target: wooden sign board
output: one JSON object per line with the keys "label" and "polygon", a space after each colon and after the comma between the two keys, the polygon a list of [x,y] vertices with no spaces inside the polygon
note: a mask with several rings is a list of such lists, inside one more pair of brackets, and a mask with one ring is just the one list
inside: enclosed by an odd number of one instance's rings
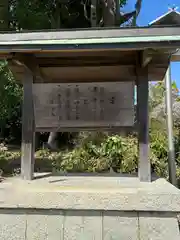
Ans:
{"label": "wooden sign board", "polygon": [[61,129],[76,128],[84,129],[93,128],[105,128],[118,127],[133,126],[134,122],[134,82],[107,82],[105,83],[62,83],[58,84],[54,83],[33,84],[34,105],[36,130],[41,129],[52,129],[56,131],[61,131]]}

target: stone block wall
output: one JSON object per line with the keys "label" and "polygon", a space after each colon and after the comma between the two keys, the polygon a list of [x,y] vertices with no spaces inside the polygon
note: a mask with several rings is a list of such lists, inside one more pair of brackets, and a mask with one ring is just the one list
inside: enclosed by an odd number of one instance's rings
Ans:
{"label": "stone block wall", "polygon": [[64,210],[32,209],[22,209],[13,208],[11,209],[0,209],[0,240],[122,240],[179,240],[180,238],[178,223],[176,214],[159,212],[132,212],[96,210]]}

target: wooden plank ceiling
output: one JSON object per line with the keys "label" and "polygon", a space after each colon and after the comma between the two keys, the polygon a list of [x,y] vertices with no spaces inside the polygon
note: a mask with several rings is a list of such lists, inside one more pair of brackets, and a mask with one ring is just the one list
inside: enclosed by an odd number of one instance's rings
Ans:
{"label": "wooden plank ceiling", "polygon": [[[97,82],[106,81],[104,82],[113,81],[136,81],[136,71],[137,57],[138,51],[121,51],[118,49],[114,50],[88,51],[67,51],[56,53],[37,53],[32,60],[29,60],[28,64],[31,65],[36,76],[35,82],[50,82],[54,83],[59,82]],[[153,51],[150,56],[151,58],[149,64],[149,81],[162,80],[164,76],[169,63],[169,54],[167,53]],[[19,64],[16,56],[12,55],[8,60],[9,62],[9,66],[18,81],[23,81],[24,72],[25,68],[23,64]]]}

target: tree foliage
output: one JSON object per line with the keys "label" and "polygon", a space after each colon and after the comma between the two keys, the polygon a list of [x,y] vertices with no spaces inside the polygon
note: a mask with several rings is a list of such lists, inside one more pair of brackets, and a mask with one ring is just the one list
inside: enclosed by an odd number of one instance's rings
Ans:
{"label": "tree foliage", "polygon": [[[22,29],[34,30],[35,29],[46,29],[69,28],[80,28],[91,27],[90,15],[91,7],[91,0],[52,0],[54,1],[46,0],[41,1],[39,0],[3,0],[6,4],[1,6],[5,8],[2,10],[4,19],[6,15],[6,21],[9,20],[9,25],[11,29],[21,30]],[[127,4],[128,0],[120,0],[119,3],[115,0],[100,0],[97,6],[97,26],[118,26],[126,22],[130,19],[134,19],[134,25],[141,9],[142,0],[137,0],[134,9],[134,11],[126,13],[119,10]],[[7,17],[7,1],[9,5],[8,9],[9,9],[8,20]]]}
{"label": "tree foliage", "polygon": [[7,62],[1,60],[0,65],[0,115],[0,119],[1,133],[4,133],[5,129],[9,128],[14,129],[12,128],[20,127],[21,117],[21,107],[22,93],[22,89],[17,83],[13,76],[8,67]]}
{"label": "tree foliage", "polygon": [[[165,83],[166,82],[162,81],[155,84],[151,84],[150,87],[150,98],[149,102],[150,112],[151,115],[150,115],[152,122],[153,120],[159,122],[160,122],[162,126],[165,125],[166,121],[166,104],[165,87]],[[179,91],[175,82],[172,82],[172,108],[174,120],[174,124],[177,125],[179,125],[180,117],[180,100]]]}

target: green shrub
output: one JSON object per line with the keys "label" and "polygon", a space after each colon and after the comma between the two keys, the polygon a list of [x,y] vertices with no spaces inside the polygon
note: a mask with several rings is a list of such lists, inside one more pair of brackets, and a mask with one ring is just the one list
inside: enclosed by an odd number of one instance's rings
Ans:
{"label": "green shrub", "polygon": [[49,158],[51,153],[50,153],[49,149],[41,149],[37,151],[36,150],[35,157],[35,158],[44,159],[45,158]]}
{"label": "green shrub", "polygon": [[10,166],[13,161],[20,157],[20,152],[9,152],[7,148],[7,147],[2,144],[0,144],[0,168],[3,172],[4,173],[12,174],[13,173],[13,169]]}
{"label": "green shrub", "polygon": [[[51,153],[47,150],[41,150],[36,153],[36,157],[47,158],[52,161],[52,168],[57,171],[70,172],[100,172],[107,171],[111,166],[116,172],[127,173],[133,173],[137,172],[138,166],[138,143],[137,138],[133,136],[124,137],[118,136],[120,135],[109,136],[106,134],[93,133],[85,134],[83,133],[80,137],[77,142],[78,143],[76,148],[70,151],[69,150],[57,153]],[[150,146],[150,159],[152,167],[155,172],[158,176],[164,177],[168,177],[167,158],[167,140],[165,136],[156,131],[156,132],[151,133],[150,137],[151,141]]]}
{"label": "green shrub", "polygon": [[[125,173],[133,173],[137,172],[138,166],[138,143],[137,138],[133,136],[123,137],[118,135],[110,136],[106,134],[92,133],[94,134],[87,134],[81,135],[77,142],[77,146],[73,150],[69,150],[57,152],[53,152],[53,153],[46,149],[39,150],[35,154],[36,160],[46,160],[49,164],[46,163],[48,167],[56,171],[69,172],[101,172],[108,171],[112,167],[116,172]],[[151,165],[154,171],[158,176],[168,178],[168,167],[167,140],[166,136],[157,131],[155,132],[151,132],[150,137],[150,157]],[[12,161],[20,156],[20,152],[10,152],[3,146],[5,145],[1,145],[0,154],[0,167],[3,171],[7,171],[8,167]],[[177,165],[177,177],[180,184],[180,171],[179,156],[178,154]]]}
{"label": "green shrub", "polygon": [[53,167],[57,170],[59,170],[65,172],[99,172],[107,170],[109,167],[109,165],[107,159],[103,158],[104,157],[101,158],[97,156],[96,157],[90,154],[89,153],[89,152],[82,148],[78,148],[76,149],[75,149],[70,152],[65,152],[58,156],[54,156],[53,159]]}
{"label": "green shrub", "polygon": [[138,152],[137,151],[137,139],[132,136],[127,138],[116,135],[114,136],[105,136],[102,138],[102,142],[92,140],[92,134],[91,136],[87,136],[89,141],[87,142],[85,138],[78,147],[71,151],[64,152],[58,157],[53,156],[53,165],[55,169],[63,171],[72,172],[100,172],[107,171],[111,167],[117,172],[125,172],[132,173],[137,171]]}
{"label": "green shrub", "polygon": [[150,135],[150,147],[152,159],[151,157],[151,163],[156,174],[160,177],[168,177],[168,149],[167,140],[167,136],[164,132],[158,131],[152,131]]}
{"label": "green shrub", "polygon": [[17,84],[16,80],[9,69],[6,61],[0,61],[0,128],[1,132],[0,132],[3,138],[8,138],[8,141],[13,139],[16,138],[16,142],[20,139],[21,133],[21,113],[22,91],[22,87],[18,84]]}
{"label": "green shrub", "polygon": [[123,148],[124,146],[123,153],[123,161],[121,167],[122,168],[118,170],[121,172],[132,173],[137,172],[138,164],[138,143],[137,138],[133,137],[134,136],[130,136],[126,138],[124,136],[123,141],[124,141]]}

